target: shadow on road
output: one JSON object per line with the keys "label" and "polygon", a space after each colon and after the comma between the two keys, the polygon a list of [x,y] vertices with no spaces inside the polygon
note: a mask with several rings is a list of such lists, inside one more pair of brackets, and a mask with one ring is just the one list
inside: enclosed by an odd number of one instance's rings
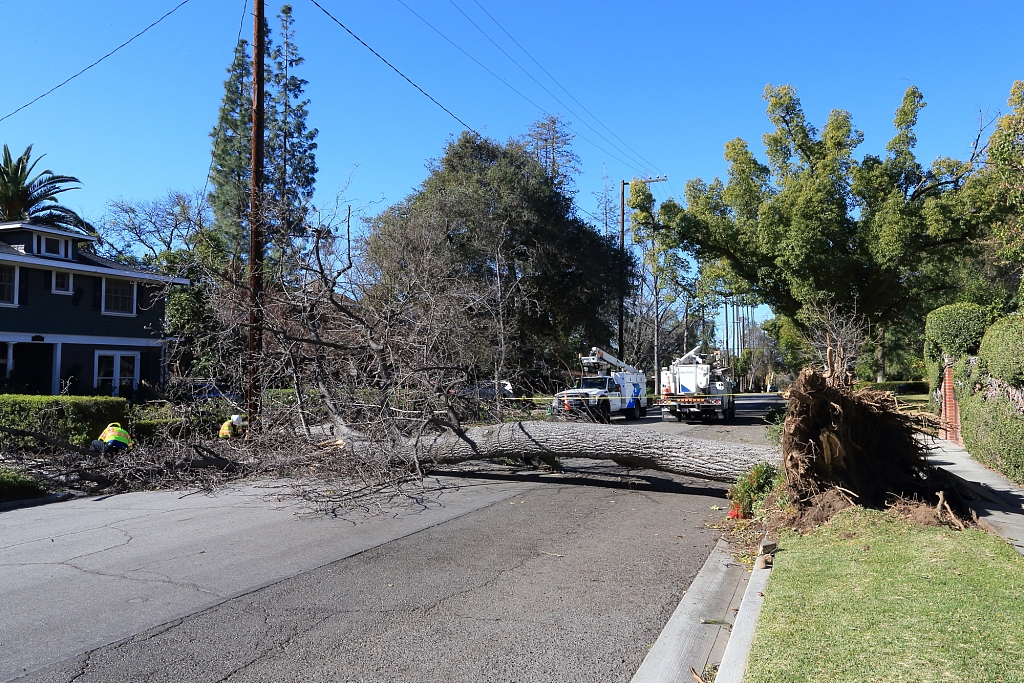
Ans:
{"label": "shadow on road", "polygon": [[[686,484],[664,476],[610,473],[571,469],[567,468],[566,472],[561,475],[538,472],[451,471],[452,470],[425,470],[425,475],[472,480],[493,480],[526,483],[536,483],[594,487],[613,489],[698,495],[720,498],[726,498],[727,484],[710,482],[706,486]],[[629,476],[628,480],[618,481],[588,476],[592,474],[607,476]]]}

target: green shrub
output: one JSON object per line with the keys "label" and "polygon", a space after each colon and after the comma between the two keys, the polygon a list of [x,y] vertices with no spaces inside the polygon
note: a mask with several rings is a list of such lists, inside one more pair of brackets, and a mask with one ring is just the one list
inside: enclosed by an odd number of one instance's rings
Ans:
{"label": "green shrub", "polygon": [[0,467],[0,503],[41,497],[46,494],[46,489],[41,483],[18,470],[10,467]]}
{"label": "green shrub", "polygon": [[729,499],[733,501],[729,514],[730,518],[749,518],[760,509],[768,495],[776,485],[780,475],[779,469],[766,461],[754,466],[751,470],[739,476],[736,484],[731,487],[727,495]]}
{"label": "green shrub", "polygon": [[979,352],[979,361],[984,363],[984,368],[987,373],[1006,384],[1017,386],[1024,386],[1024,318],[1020,315],[1011,315],[995,322],[986,332],[982,340]]}
{"label": "green shrub", "polygon": [[[11,428],[34,431],[81,446],[88,446],[91,441],[97,438],[110,422],[125,422],[127,407],[127,399],[116,397],[43,396],[3,394],[0,398],[0,424]],[[27,448],[38,447],[38,443],[31,439],[0,434],[0,446]]]}
{"label": "green shrub", "polygon": [[164,418],[160,419],[140,419],[130,423],[128,431],[136,443],[160,443],[168,436],[179,438],[186,436],[191,432],[189,422],[182,418]]}
{"label": "green shrub", "polygon": [[958,358],[976,351],[991,317],[988,310],[976,304],[966,303],[955,303],[935,309],[927,315],[925,329],[925,360],[934,362],[942,359],[943,354],[950,358]]}
{"label": "green shrub", "polygon": [[1024,418],[1006,396],[998,396],[986,401],[983,393],[978,393],[959,400],[961,419],[961,432],[965,446],[972,456],[1009,477],[1019,483],[1024,484]]}

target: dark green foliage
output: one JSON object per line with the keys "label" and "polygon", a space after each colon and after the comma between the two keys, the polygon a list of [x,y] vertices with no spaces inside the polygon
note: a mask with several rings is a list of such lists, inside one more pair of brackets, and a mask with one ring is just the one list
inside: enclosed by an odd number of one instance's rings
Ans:
{"label": "dark green foliage", "polygon": [[984,364],[984,370],[994,378],[1006,384],[1017,386],[1024,386],[1024,316],[1013,315],[998,320],[984,333],[979,352],[979,362]]}
{"label": "dark green foliage", "polygon": [[925,359],[931,361],[943,360],[943,356],[949,359],[959,358],[976,351],[987,326],[992,319],[988,310],[979,305],[970,303],[955,303],[936,309],[927,315],[925,329]]}
{"label": "dark green foliage", "polygon": [[[431,280],[480,288],[481,303],[463,312],[467,336],[502,311],[521,360],[557,359],[569,365],[581,349],[609,343],[619,293],[629,296],[635,264],[608,238],[578,217],[571,198],[562,192],[539,162],[517,141],[504,144],[465,133],[446,147],[444,155],[432,164],[430,175],[417,192],[374,219],[365,249],[368,261],[378,275],[374,294],[395,301],[413,301],[423,293],[411,290],[412,272],[434,263]],[[493,347],[494,337],[467,341],[466,348]]]}
{"label": "dark green foliage", "polygon": [[[269,28],[265,28],[265,95],[264,190],[267,239],[271,242],[303,230],[318,170],[315,160],[317,129],[306,126],[309,100],[302,98],[307,81],[296,76],[295,70],[304,62],[295,45],[291,5],[284,5],[279,15],[282,45],[274,48]],[[243,39],[236,46],[217,123],[210,135],[213,140],[210,201],[214,211],[218,231],[224,240],[230,254],[237,258],[248,252],[248,224],[251,158],[252,114],[252,74],[249,42]]]}
{"label": "dark green foliage", "polygon": [[0,467],[0,503],[43,497],[46,493],[46,489],[41,483],[18,470],[10,467]]}
{"label": "dark green foliage", "polygon": [[961,431],[966,448],[978,460],[1001,472],[1017,482],[1024,485],[1024,418],[1007,397],[998,395],[986,401],[985,394],[980,392],[960,399]]}
{"label": "dark green foliage", "polygon": [[[9,394],[1,394],[0,399],[0,424],[11,428],[34,431],[81,446],[88,446],[110,422],[125,422],[128,404],[126,399],[118,397],[36,396]],[[0,446],[36,448],[40,445],[31,439],[0,434]]]}

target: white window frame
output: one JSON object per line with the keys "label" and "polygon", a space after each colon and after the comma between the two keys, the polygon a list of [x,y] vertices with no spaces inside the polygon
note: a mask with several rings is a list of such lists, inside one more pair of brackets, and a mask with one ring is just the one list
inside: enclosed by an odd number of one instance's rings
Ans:
{"label": "white window frame", "polygon": [[[50,236],[42,233],[33,233],[32,245],[31,253],[48,258],[56,258],[64,260],[71,260],[71,248],[70,239]],[[51,253],[46,251],[46,239],[52,239],[57,240],[59,246],[57,253]]]}
{"label": "white window frame", "polygon": [[101,314],[105,315],[127,317],[136,317],[137,305],[137,281],[133,280],[126,280],[132,285],[132,312],[106,311],[106,286],[108,279],[126,281],[121,278],[113,278],[103,277],[101,291]]}
{"label": "white window frame", "polygon": [[[72,295],[74,291],[73,273],[66,271],[61,271],[53,270],[51,278],[51,294]],[[60,290],[56,288],[56,276],[58,272],[65,273],[68,277],[68,290]]]}
{"label": "white window frame", "polygon": [[98,389],[98,360],[100,355],[109,356],[114,356],[114,369],[112,392],[112,396],[118,396],[120,387],[120,358],[123,356],[134,356],[135,360],[134,367],[134,375],[132,379],[132,386],[133,390],[137,389],[140,381],[140,352],[136,351],[110,350],[98,350],[94,351],[93,384],[93,388]]}
{"label": "white window frame", "polygon": [[[20,267],[15,265],[16,266],[9,266],[14,268],[15,275],[14,278],[14,283],[13,302],[6,302],[0,301],[0,307],[13,308],[18,307],[19,297],[20,275]],[[6,266],[9,264],[0,264]]]}

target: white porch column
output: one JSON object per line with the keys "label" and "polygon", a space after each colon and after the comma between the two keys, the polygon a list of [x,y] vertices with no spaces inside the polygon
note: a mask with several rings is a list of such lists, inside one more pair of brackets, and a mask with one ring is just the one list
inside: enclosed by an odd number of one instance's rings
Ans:
{"label": "white porch column", "polygon": [[52,368],[51,391],[51,395],[59,395],[61,388],[61,379],[60,375],[61,361],[62,345],[60,342],[53,344],[53,359]]}
{"label": "white porch column", "polygon": [[14,342],[7,342],[6,359],[6,374],[9,379],[11,372],[13,368],[13,352]]}

